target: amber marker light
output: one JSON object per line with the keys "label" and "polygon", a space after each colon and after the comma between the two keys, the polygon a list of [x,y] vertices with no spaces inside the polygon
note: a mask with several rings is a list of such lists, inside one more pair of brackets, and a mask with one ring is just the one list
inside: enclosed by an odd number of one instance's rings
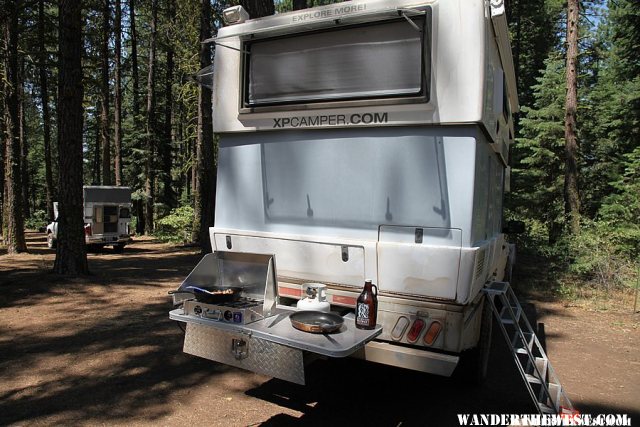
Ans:
{"label": "amber marker light", "polygon": [[425,334],[423,340],[426,345],[433,345],[442,329],[442,324],[438,321],[433,321]]}

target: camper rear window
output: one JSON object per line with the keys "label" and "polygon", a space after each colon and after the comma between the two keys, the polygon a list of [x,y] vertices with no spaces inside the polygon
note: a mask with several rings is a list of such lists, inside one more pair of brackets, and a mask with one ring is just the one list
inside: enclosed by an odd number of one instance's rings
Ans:
{"label": "camper rear window", "polygon": [[244,47],[247,52],[245,64],[244,85],[244,106],[249,107],[345,100],[426,96],[427,90],[425,79],[425,45],[424,40],[426,21],[424,17],[413,18],[416,28],[404,19],[293,36],[247,42]]}

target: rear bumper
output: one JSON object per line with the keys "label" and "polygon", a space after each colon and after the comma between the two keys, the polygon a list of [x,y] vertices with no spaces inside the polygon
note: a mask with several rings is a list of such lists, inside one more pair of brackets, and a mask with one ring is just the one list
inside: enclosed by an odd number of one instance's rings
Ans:
{"label": "rear bumper", "polygon": [[351,356],[374,362],[443,376],[450,377],[458,363],[460,357],[419,349],[406,347],[378,341],[371,341],[366,346],[355,353]]}
{"label": "rear bumper", "polygon": [[86,244],[95,245],[106,245],[123,244],[127,244],[131,242],[132,238],[128,236],[127,237],[109,236],[97,236],[86,236],[85,238]]}

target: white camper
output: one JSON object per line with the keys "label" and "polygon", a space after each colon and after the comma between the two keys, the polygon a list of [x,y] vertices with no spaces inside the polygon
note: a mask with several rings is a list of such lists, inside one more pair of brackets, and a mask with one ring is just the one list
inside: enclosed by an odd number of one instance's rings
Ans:
{"label": "white camper", "polygon": [[[131,216],[131,188],[127,187],[105,186],[83,186],[83,197],[85,241],[88,246],[113,246],[115,252],[122,252],[124,248],[131,240],[130,226]],[[57,220],[58,216],[57,202],[54,202],[54,221],[47,226],[47,241],[49,249],[56,246],[58,226]]]}
{"label": "white camper", "polygon": [[[304,383],[302,361],[308,353],[337,357],[348,356],[450,377],[463,355],[468,354],[480,378],[486,371],[492,313],[481,290],[488,282],[502,280],[510,254],[503,230],[503,195],[509,184],[509,148],[514,136],[512,114],[519,109],[504,7],[498,0],[374,0],[345,2],[251,20],[240,6],[224,11],[227,23],[210,42],[217,45],[212,77],[214,129],[220,135],[217,180],[215,226],[209,230],[213,249],[176,291],[171,318],[186,323],[185,352],[296,382]],[[286,319],[311,282],[325,284],[331,308],[346,319],[342,333],[326,336],[295,331]],[[379,289],[378,328],[368,333],[353,328],[353,309],[366,278],[372,279]],[[187,287],[239,286],[250,303],[257,302],[259,309],[220,304],[210,305],[189,296]]]}

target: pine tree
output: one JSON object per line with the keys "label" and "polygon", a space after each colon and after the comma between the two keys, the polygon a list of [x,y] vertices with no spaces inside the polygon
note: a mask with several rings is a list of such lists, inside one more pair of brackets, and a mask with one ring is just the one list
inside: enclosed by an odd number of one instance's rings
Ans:
{"label": "pine tree", "polygon": [[563,223],[563,196],[564,164],[563,160],[564,134],[563,118],[564,114],[564,65],[558,53],[548,60],[542,76],[537,79],[538,83],[534,87],[534,103],[532,107],[523,107],[520,136],[513,148],[513,191],[511,203],[513,209],[521,218],[527,218],[545,228],[548,242],[553,243],[560,237]]}
{"label": "pine tree", "polygon": [[578,99],[577,95],[578,81],[578,40],[579,18],[579,0],[568,0],[567,7],[567,28],[566,79],[565,118],[565,171],[564,184],[565,214],[572,234],[578,234],[580,230],[580,197],[578,185],[578,158],[577,117]]}
{"label": "pine tree", "polygon": [[[208,232],[209,227],[213,224],[213,208],[215,201],[215,191],[214,187],[215,177],[213,170],[214,161],[213,146],[212,107],[212,92],[208,87],[200,85],[198,89],[198,126],[196,166],[197,176],[194,199],[195,203],[194,231],[193,240],[200,243],[202,253],[211,252],[211,245]],[[205,40],[211,36],[211,5],[210,0],[201,0],[200,39]],[[200,67],[205,68],[211,65],[211,49],[209,44],[202,44],[200,48]]]}
{"label": "pine tree", "polygon": [[74,0],[59,0],[59,70],[58,103],[59,179],[59,206],[58,241],[54,266],[54,271],[59,274],[79,275],[88,273],[84,231],[84,220],[82,187],[83,137],[83,120],[82,105],[83,93],[82,70],[82,31],[81,2]]}
{"label": "pine tree", "polygon": [[45,15],[44,0],[39,0],[38,5],[38,22],[39,78],[41,101],[43,128],[44,158],[45,178],[45,201],[48,221],[52,221],[54,218],[53,206],[54,192],[52,162],[51,135],[51,116],[49,102],[49,81],[47,69],[48,63],[48,54],[46,50],[45,39]]}
{"label": "pine tree", "polygon": [[7,2],[5,9],[6,16],[2,28],[4,43],[4,68],[6,77],[4,85],[5,95],[5,112],[4,116],[5,124],[5,184],[3,200],[3,214],[6,225],[6,233],[3,237],[9,253],[23,252],[27,250],[24,234],[23,202],[22,191],[21,159],[19,106],[20,102],[19,95],[19,87],[23,84],[19,79],[19,60],[18,56],[19,18],[20,6],[19,2]]}
{"label": "pine tree", "polygon": [[157,140],[156,117],[156,95],[155,91],[156,79],[156,56],[157,34],[158,10],[158,0],[152,0],[152,7],[151,30],[148,67],[147,94],[147,115],[146,126],[147,150],[145,164],[145,230],[146,234],[151,234],[154,229],[155,176],[155,164],[154,160],[156,151]]}

